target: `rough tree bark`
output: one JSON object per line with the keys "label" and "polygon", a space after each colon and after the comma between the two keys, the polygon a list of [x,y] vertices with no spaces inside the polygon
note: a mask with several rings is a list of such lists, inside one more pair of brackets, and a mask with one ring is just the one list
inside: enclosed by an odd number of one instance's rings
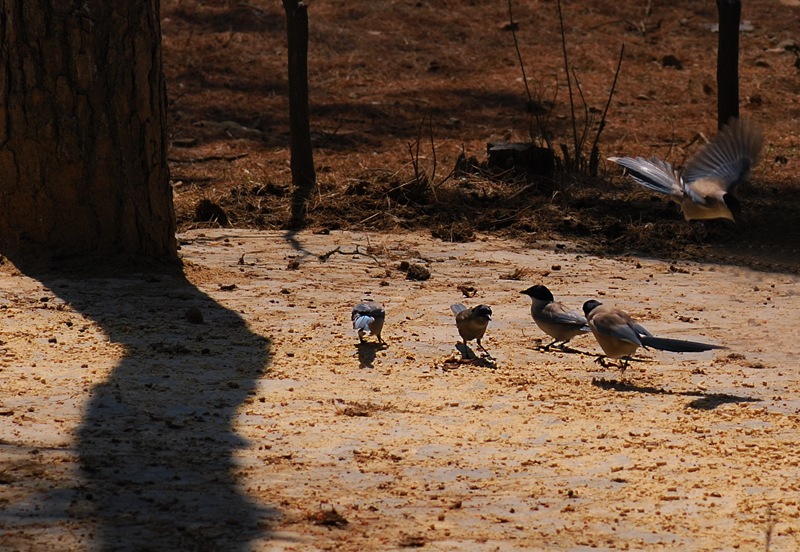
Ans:
{"label": "rough tree bark", "polygon": [[739,88],[738,67],[739,45],[739,29],[741,13],[741,0],[716,0],[719,17],[719,27],[717,73],[718,99],[718,125],[720,129],[728,123],[730,118],[739,116]]}
{"label": "rough tree bark", "polygon": [[296,0],[282,0],[287,19],[290,140],[290,164],[293,184],[292,209],[289,226],[293,229],[301,228],[305,224],[306,205],[316,183],[310,128],[308,103],[309,93],[307,70],[308,48],[308,18],[307,7],[303,2]]}
{"label": "rough tree bark", "polygon": [[132,0],[127,2],[48,0],[0,0],[0,233],[0,253],[30,255],[134,254],[157,258],[176,256],[175,223],[166,154],[166,94],[162,70],[159,0]]}

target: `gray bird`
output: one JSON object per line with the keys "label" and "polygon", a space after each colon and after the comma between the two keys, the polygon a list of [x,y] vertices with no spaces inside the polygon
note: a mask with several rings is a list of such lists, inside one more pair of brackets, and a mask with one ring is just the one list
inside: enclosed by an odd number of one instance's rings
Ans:
{"label": "gray bird", "polygon": [[734,118],[704,147],[689,160],[681,173],[675,170],[669,162],[656,158],[609,157],[609,160],[626,168],[629,176],[639,184],[651,190],[667,195],[680,206],[686,220],[717,219],[721,218],[735,221],[734,215],[740,212],[739,202],[732,194],[737,185],[748,179],[751,169],[758,161],[764,138],[760,131],[744,121]]}
{"label": "gray bird", "polygon": [[555,340],[543,347],[547,351],[553,345],[560,342],[559,348],[563,349],[568,341],[579,334],[591,331],[587,324],[587,320],[579,311],[570,309],[560,302],[555,301],[552,292],[544,285],[535,285],[519,292],[531,297],[532,301],[531,308],[531,314],[535,324],[544,332]]}
{"label": "gray bird", "polygon": [[490,353],[481,345],[481,340],[484,336],[489,323],[491,320],[492,311],[489,306],[481,304],[471,308],[468,308],[462,304],[455,304],[450,307],[452,311],[456,316],[456,323],[458,331],[464,342],[465,350],[467,349],[467,341],[476,340],[478,347],[485,352],[488,357],[492,358]]}
{"label": "gray bird", "polygon": [[383,305],[371,299],[368,299],[354,306],[351,315],[354,330],[358,332],[359,341],[363,343],[365,335],[372,335],[376,336],[380,344],[385,344],[381,336],[382,329],[385,321],[385,310]]}
{"label": "gray bird", "polygon": [[[723,349],[727,347],[703,343],[676,339],[654,337],[648,330],[631,318],[629,314],[619,309],[606,306],[595,300],[589,300],[584,303],[583,310],[587,318],[588,324],[598,343],[608,358],[623,359],[620,367],[622,371],[626,369],[631,357],[639,347],[650,348],[673,352],[701,352],[714,349]],[[601,356],[597,361],[605,367],[605,360]]]}

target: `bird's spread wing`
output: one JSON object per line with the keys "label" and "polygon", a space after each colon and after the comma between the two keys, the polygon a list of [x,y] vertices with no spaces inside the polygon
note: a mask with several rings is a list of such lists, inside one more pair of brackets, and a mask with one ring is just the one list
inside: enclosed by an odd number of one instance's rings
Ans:
{"label": "bird's spread wing", "polygon": [[647,159],[640,157],[635,158],[625,157],[610,157],[609,160],[626,168],[629,176],[639,184],[651,190],[680,199],[683,195],[683,189],[682,182],[670,163],[656,158]]}
{"label": "bird's spread wing", "polygon": [[[544,322],[559,324],[572,325],[581,327],[586,326],[587,322],[586,318],[576,310],[570,310],[561,303],[554,302],[549,304],[541,311],[541,316]],[[586,331],[590,331],[587,325]]]}
{"label": "bird's spread wing", "polygon": [[736,185],[748,178],[751,169],[758,161],[763,143],[763,137],[760,131],[744,121],[738,119],[734,119],[717,134],[712,141],[690,159],[683,172],[683,177],[687,190],[691,195],[691,183],[702,179],[709,178],[720,181],[724,191],[732,191]]}

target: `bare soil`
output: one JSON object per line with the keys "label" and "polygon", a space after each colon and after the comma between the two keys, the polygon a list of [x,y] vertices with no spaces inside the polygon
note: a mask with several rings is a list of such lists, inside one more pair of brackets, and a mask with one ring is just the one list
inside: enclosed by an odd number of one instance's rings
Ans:
{"label": "bare soil", "polygon": [[[625,47],[620,75],[598,144],[601,162],[597,179],[573,173],[533,179],[478,170],[452,174],[459,154],[485,165],[487,142],[502,140],[543,143],[543,133],[562,159],[562,145],[575,158],[572,120],[556,2],[513,2],[517,38],[533,103],[528,100],[509,22],[508,2],[378,1],[363,3],[322,1],[310,3],[310,107],[318,186],[308,208],[311,228],[370,230],[426,229],[447,240],[469,240],[475,230],[524,239],[535,246],[554,237],[577,241],[593,252],[640,253],[669,258],[706,259],[784,269],[800,264],[800,233],[793,231],[800,213],[800,193],[797,186],[800,102],[798,55],[800,8],[795,0],[760,0],[746,3],[742,16],[740,79],[741,114],[763,128],[767,146],[750,184],[739,190],[744,212],[739,226],[721,222],[686,224],[675,204],[638,188],[604,158],[613,155],[656,155],[680,165],[716,130],[716,7],[706,2],[639,4],[592,0],[562,6],[570,68],[582,86],[573,86],[576,135],[587,135],[581,154],[588,157],[611,87],[621,47]],[[164,53],[170,101],[172,147],[170,154],[180,228],[216,226],[220,212],[197,207],[204,199],[222,209],[229,226],[268,229],[283,228],[288,220],[290,188],[284,14],[279,2],[163,2]],[[428,179],[416,180],[412,157]]]}
{"label": "bare soil", "polygon": [[[423,234],[310,233],[221,229],[187,232],[181,236],[185,274],[69,275],[41,272],[30,277],[8,266],[0,276],[3,301],[2,399],[0,403],[3,549],[226,550],[367,550],[424,546],[438,550],[513,549],[792,550],[800,546],[796,438],[800,423],[799,345],[787,323],[800,315],[798,276],[704,263],[659,261],[633,257],[595,257],[561,248],[533,251],[523,242],[479,234],[474,242],[450,244]],[[571,352],[537,350],[546,340],[530,320],[529,299],[518,292],[532,282],[543,282],[575,308],[591,297],[619,305],[658,335],[722,343],[730,349],[689,356],[644,351],[625,373],[595,363],[599,350],[591,335],[574,339]],[[484,344],[496,360],[464,360],[449,304],[490,304],[495,312]],[[360,346],[348,320],[351,306],[367,296],[387,306],[386,348],[370,341]],[[427,266],[432,276],[426,281],[408,280],[402,262]]]}
{"label": "bare soil", "polygon": [[[280,2],[162,0],[164,51],[170,107],[170,158],[184,266],[168,270],[145,266],[85,267],[63,271],[3,264],[0,271],[0,550],[378,550],[422,547],[435,550],[794,550],[800,548],[797,439],[800,420],[798,268],[800,264],[798,165],[800,98],[797,49],[800,7],[795,0],[761,0],[745,3],[740,70],[742,113],[765,129],[766,149],[749,185],[742,187],[743,222],[686,224],[676,206],[641,190],[602,162],[599,177],[557,172],[548,179],[485,170],[487,141],[542,141],[531,110],[541,117],[558,152],[573,140],[556,5],[553,1],[513,3],[517,37],[535,104],[525,94],[505,2],[311,1],[311,104],[318,186],[309,206],[309,230],[285,232],[290,198],[284,20]],[[563,5],[570,61],[587,103],[589,144],[594,138],[624,42],[622,70],[599,144],[601,155],[659,155],[679,164],[715,132],[715,5],[710,2],[630,4],[591,0]],[[658,335],[722,343],[729,349],[687,356],[645,350],[625,373],[595,364],[599,350],[591,335],[574,339],[572,352],[544,352],[521,289],[541,281],[576,309],[590,297],[619,305]],[[495,312],[485,344],[496,360],[463,360],[449,304],[490,304]],[[359,343],[349,326],[350,307],[368,296],[387,305],[386,347]],[[429,280],[409,280],[403,262],[430,270]],[[476,158],[472,170],[451,174],[460,153]],[[577,127],[582,132],[585,108],[576,95]],[[426,183],[415,180],[412,157],[429,177]]]}

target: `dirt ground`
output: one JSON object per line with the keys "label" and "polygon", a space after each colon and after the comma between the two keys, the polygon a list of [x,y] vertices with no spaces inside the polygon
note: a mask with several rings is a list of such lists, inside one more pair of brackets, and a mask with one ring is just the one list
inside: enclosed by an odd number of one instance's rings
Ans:
{"label": "dirt ground", "polygon": [[[603,162],[598,177],[558,173],[547,179],[484,172],[487,141],[542,141],[532,110],[541,118],[555,149],[574,140],[555,1],[514,1],[519,44],[534,102],[529,106],[508,21],[508,3],[480,0],[456,2],[315,0],[309,3],[311,110],[318,184],[309,206],[309,230],[286,233],[290,195],[284,18],[280,2],[161,0],[163,41],[170,114],[170,161],[184,270],[156,271],[151,267],[83,268],[66,272],[0,264],[0,550],[380,550],[421,547],[434,550],[800,550],[797,441],[800,407],[796,323],[800,318],[800,191],[797,181],[800,140],[800,4],[795,0],[755,0],[744,4],[740,67],[742,114],[764,128],[766,149],[750,183],[738,190],[744,217],[739,223],[687,224],[671,203],[638,189]],[[587,103],[576,96],[578,132],[589,115],[586,155],[606,103],[622,43],[626,53],[599,147],[601,155],[660,155],[679,165],[714,133],[716,108],[714,2],[627,3],[587,0],[562,3],[570,61]],[[595,364],[598,348],[590,335],[574,339],[575,352],[543,352],[522,289],[539,281],[576,309],[590,297],[622,306],[657,335],[711,341],[730,349],[694,355],[643,351],[624,376]],[[449,304],[489,303],[495,312],[485,344],[497,361],[462,362]],[[352,304],[370,296],[387,305],[386,348],[358,344],[348,321]],[[404,261],[428,268],[430,280],[413,281],[397,267]],[[476,159],[478,170],[450,175],[461,152]],[[428,176],[428,182],[414,182],[413,157]]]}
{"label": "dirt ground", "polygon": [[[716,131],[716,7],[706,1],[628,3],[596,0],[563,3],[565,34],[573,83],[574,125],[571,113],[556,2],[521,0],[512,3],[517,41],[533,103],[529,104],[509,22],[508,1],[473,0],[456,2],[315,0],[309,3],[310,36],[309,63],[311,125],[318,185],[308,207],[311,228],[387,231],[426,229],[452,241],[471,239],[474,230],[523,239],[535,247],[553,238],[577,240],[596,253],[635,253],[676,258],[768,265],[781,270],[800,264],[800,237],[791,231],[800,215],[800,190],[797,185],[800,118],[800,6],[796,0],[755,0],[744,3],[739,62],[741,114],[764,130],[766,146],[751,183],[737,191],[744,210],[738,227],[721,223],[686,225],[677,207],[630,182],[604,158],[613,155],[656,155],[680,165]],[[181,229],[217,226],[220,220],[234,227],[284,229],[290,205],[285,20],[279,1],[199,3],[193,0],[162,1],[165,66],[169,99],[172,169],[178,218]],[[619,77],[598,144],[601,162],[597,179],[574,173],[530,180],[520,175],[485,170],[487,142],[502,140],[542,143],[545,134],[562,160],[562,146],[575,158],[573,130],[584,139],[580,153],[585,159],[597,134],[623,44],[625,49]],[[478,162],[478,169],[452,174],[460,153]],[[411,160],[415,157],[425,177],[417,180]],[[205,199],[224,212],[202,206]]]}
{"label": "dirt ground", "polygon": [[[3,325],[2,397],[0,401],[2,550],[355,550],[424,547],[435,550],[678,550],[794,550],[800,546],[797,439],[800,422],[799,344],[786,322],[800,318],[798,276],[710,264],[585,255],[557,242],[548,250],[532,250],[522,242],[481,235],[471,243],[449,244],[424,234],[288,233],[227,229],[186,232],[181,238],[186,277],[142,273],[129,276],[24,275],[7,264],[1,276]],[[564,301],[577,307],[590,297],[620,305],[658,335],[722,343],[730,349],[691,355],[644,351],[625,375],[594,363],[599,350],[590,335],[575,339],[573,353],[537,351],[543,337],[530,320],[529,299],[517,292],[534,282],[544,282]],[[450,303],[489,304],[495,312],[484,343],[497,361],[462,362]],[[387,348],[359,344],[348,319],[351,305],[368,296],[385,303]],[[431,279],[413,282],[397,267],[404,261],[429,268]]]}

